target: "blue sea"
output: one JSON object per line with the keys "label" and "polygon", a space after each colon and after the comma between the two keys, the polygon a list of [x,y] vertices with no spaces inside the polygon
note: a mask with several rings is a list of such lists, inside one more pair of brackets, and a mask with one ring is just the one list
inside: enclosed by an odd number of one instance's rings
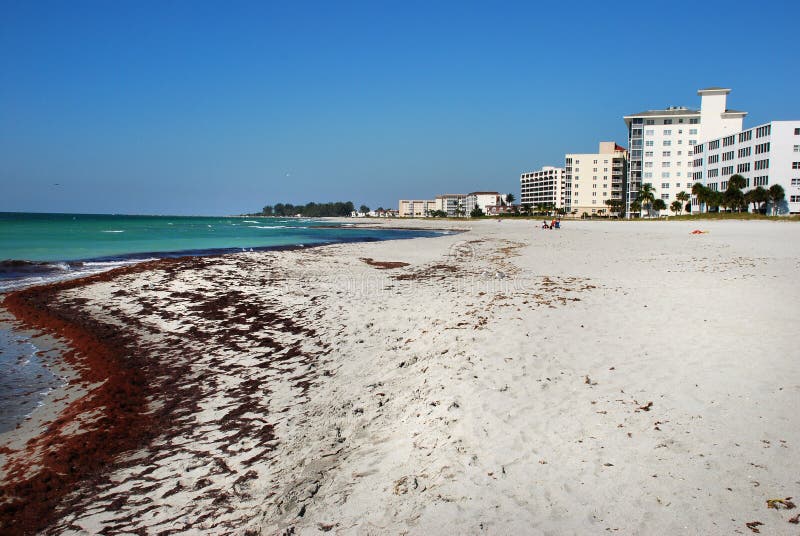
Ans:
{"label": "blue sea", "polygon": [[[190,255],[207,255],[348,242],[389,240],[442,235],[447,231],[372,229],[345,223],[332,223],[326,220],[298,218],[144,216],[87,214],[0,213],[0,301],[3,293],[22,287],[87,275],[143,260]],[[31,336],[13,329],[6,312],[0,312],[0,433],[11,429],[44,400],[47,392],[58,385],[59,380],[44,367],[41,357],[42,350]]]}

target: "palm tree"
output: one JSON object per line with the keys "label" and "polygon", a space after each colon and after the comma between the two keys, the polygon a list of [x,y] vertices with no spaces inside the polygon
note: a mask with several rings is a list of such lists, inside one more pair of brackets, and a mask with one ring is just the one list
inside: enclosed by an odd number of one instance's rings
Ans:
{"label": "palm tree", "polygon": [[779,207],[780,203],[784,200],[785,196],[785,192],[782,186],[778,184],[773,184],[767,191],[769,200],[772,204],[773,215],[777,215],[779,211]]}
{"label": "palm tree", "polygon": [[521,207],[523,214],[528,215],[532,214],[531,213],[532,207],[530,203],[522,203]]}
{"label": "palm tree", "polygon": [[762,204],[768,201],[768,191],[761,186],[759,186],[745,193],[745,201],[749,204],[753,204],[754,213],[759,213]]}
{"label": "palm tree", "polygon": [[729,178],[728,183],[728,188],[735,188],[741,190],[747,186],[747,182],[745,178],[739,174],[734,174]]}
{"label": "palm tree", "polygon": [[729,207],[735,208],[738,213],[745,204],[742,189],[746,187],[747,183],[746,179],[742,176],[738,174],[734,174],[729,179],[727,188],[725,194],[725,205]]}
{"label": "palm tree", "polygon": [[659,212],[659,211],[664,210],[668,207],[667,206],[664,200],[660,198],[658,198],[653,200],[652,204],[652,208],[656,213],[657,217]]}
{"label": "palm tree", "polygon": [[681,206],[679,210],[682,213],[684,203],[688,202],[690,200],[690,196],[687,192],[683,191],[681,191],[676,195],[676,199],[680,202]]}
{"label": "palm tree", "polygon": [[639,214],[642,208],[641,202],[637,200],[632,201],[630,204],[630,210],[632,214]]}
{"label": "palm tree", "polygon": [[670,205],[670,210],[672,210],[674,214],[678,214],[682,209],[682,205],[681,201],[677,200],[674,200]]}
{"label": "palm tree", "polygon": [[[700,183],[698,182],[692,186],[692,194],[695,195],[702,209],[703,205],[707,205],[710,190]],[[706,206],[706,212],[708,212],[708,207]]]}
{"label": "palm tree", "polygon": [[637,198],[641,205],[646,208],[648,212],[648,216],[650,215],[650,211],[652,210],[655,199],[655,189],[651,183],[644,183],[638,193]]}
{"label": "palm tree", "polygon": [[511,205],[515,199],[515,197],[512,193],[508,193],[505,197],[505,200],[508,205]]}
{"label": "palm tree", "polygon": [[714,212],[718,212],[720,207],[723,202],[723,193],[713,190],[707,189],[706,194],[706,203],[709,209],[714,209]]}

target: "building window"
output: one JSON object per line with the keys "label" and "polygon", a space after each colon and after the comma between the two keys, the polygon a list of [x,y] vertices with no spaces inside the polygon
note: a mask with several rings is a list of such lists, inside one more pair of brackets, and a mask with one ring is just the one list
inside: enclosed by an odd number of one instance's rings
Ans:
{"label": "building window", "polygon": [[699,118],[690,118],[690,124],[699,124]]}
{"label": "building window", "polygon": [[695,146],[697,144],[697,140],[689,140],[689,145],[691,146]]}
{"label": "building window", "polygon": [[760,176],[758,177],[754,177],[753,182],[754,187],[761,186],[767,186],[769,181],[768,176]]}
{"label": "building window", "polygon": [[[754,166],[754,170],[760,170],[767,169],[769,166],[769,159],[764,159],[766,160],[761,160],[755,161]],[[800,162],[796,164],[800,165]],[[794,167],[794,162],[793,164],[793,169]]]}
{"label": "building window", "polygon": [[737,164],[737,173],[742,173],[751,171],[750,170],[750,163],[748,162],[748,163]]}
{"label": "building window", "polygon": [[796,152],[800,152],[800,145],[794,145],[793,147],[793,151]]}
{"label": "building window", "polygon": [[794,135],[800,135],[800,128],[795,128],[794,131]]}
{"label": "building window", "polygon": [[759,144],[755,146],[755,154],[762,154],[770,151],[770,144],[771,143],[767,142],[765,143]]}
{"label": "building window", "polygon": [[771,125],[764,125],[766,126],[758,127],[756,130],[756,138],[763,137],[771,134]]}
{"label": "building window", "polygon": [[723,161],[732,160],[734,157],[734,153],[733,151],[729,151],[722,154],[722,159]]}
{"label": "building window", "polygon": [[800,195],[791,195],[790,198],[790,202],[795,203],[796,203],[800,202]]}
{"label": "building window", "polygon": [[738,157],[741,158],[746,157],[751,155],[751,147],[743,147],[745,148],[740,148],[738,151]]}
{"label": "building window", "polygon": [[654,134],[654,130],[650,129],[646,130],[645,131],[645,135],[649,136],[653,136]]}
{"label": "building window", "polygon": [[669,168],[671,166],[671,162],[667,161],[663,161],[661,167],[664,168]]}
{"label": "building window", "polygon": [[648,147],[653,147],[654,145],[654,141],[652,140],[648,140],[645,142],[645,146]]}
{"label": "building window", "polygon": [[[792,169],[800,169],[800,162],[792,162]],[[768,164],[768,159],[767,162]]]}
{"label": "building window", "polygon": [[647,157],[653,157],[653,151],[646,151],[644,156]]}
{"label": "building window", "polygon": [[663,146],[671,146],[671,140],[664,140],[663,142]]}
{"label": "building window", "polygon": [[750,131],[743,132],[739,134],[739,136],[738,140],[740,143],[748,141],[753,138],[752,137],[752,130],[748,130]]}
{"label": "building window", "polygon": [[661,186],[662,189],[668,189],[669,187],[669,183],[662,183]]}
{"label": "building window", "polygon": [[791,181],[791,185],[794,186],[800,186],[800,178],[792,178]]}
{"label": "building window", "polygon": [[663,124],[665,125],[669,125],[673,124],[673,120],[671,119],[665,119]]}
{"label": "building window", "polygon": [[662,157],[670,157],[671,155],[671,151],[663,151],[662,153]]}
{"label": "building window", "polygon": [[662,172],[661,175],[662,179],[666,179],[670,178],[670,173],[668,172]]}
{"label": "building window", "polygon": [[728,136],[723,139],[723,146],[727,147],[728,146],[733,145],[735,142],[735,135],[730,135],[732,136]]}
{"label": "building window", "polygon": [[654,125],[654,121],[655,120],[650,119],[646,120],[646,125]]}
{"label": "building window", "polygon": [[698,129],[694,128],[696,129],[689,129],[689,134],[692,135],[697,135]]}
{"label": "building window", "polygon": [[708,164],[713,164],[718,162],[719,160],[719,155],[710,155],[708,158]]}
{"label": "building window", "polygon": [[710,141],[708,144],[708,149],[711,150],[718,149],[720,144],[720,141],[718,140],[713,140],[715,141]]}
{"label": "building window", "polygon": [[663,135],[668,136],[672,134],[672,133],[671,129],[666,129],[663,131]]}

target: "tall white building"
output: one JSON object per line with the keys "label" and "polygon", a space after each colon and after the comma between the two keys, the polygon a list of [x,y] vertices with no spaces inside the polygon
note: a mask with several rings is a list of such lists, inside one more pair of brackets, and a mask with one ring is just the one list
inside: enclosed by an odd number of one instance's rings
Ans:
{"label": "tall white building", "polygon": [[563,208],[569,213],[569,191],[566,186],[566,180],[565,169],[551,166],[543,166],[542,170],[522,173],[520,177],[520,204],[524,205],[528,204],[534,207],[538,205],[551,205],[557,209]]}
{"label": "tall white building", "polygon": [[692,185],[692,165],[694,146],[707,139],[711,139],[741,131],[745,112],[727,109],[727,96],[731,90],[726,88],[711,87],[697,91],[701,99],[700,110],[674,106],[659,110],[652,110],[624,116],[629,133],[629,168],[627,177],[626,200],[628,217],[640,215],[630,213],[630,203],[636,199],[643,183],[650,183],[654,186],[657,198],[662,198],[668,207],[680,191],[690,192]]}
{"label": "tall white building", "polygon": [[585,213],[589,215],[612,213],[605,201],[614,199],[622,201],[624,197],[624,187],[628,151],[614,142],[600,142],[598,152],[581,154],[573,153],[565,155],[565,187],[567,194],[567,205],[571,213],[581,215]]}
{"label": "tall white building", "polygon": [[[725,191],[728,186],[728,179],[735,174],[743,176],[746,181],[745,190],[761,186],[766,189],[775,184],[779,184],[784,188],[786,199],[777,208],[779,214],[800,214],[800,121],[773,121],[739,132],[723,132],[723,136],[716,137],[694,147],[693,164],[693,182],[699,182],[714,191]],[[704,210],[695,197],[692,201],[692,211]]]}

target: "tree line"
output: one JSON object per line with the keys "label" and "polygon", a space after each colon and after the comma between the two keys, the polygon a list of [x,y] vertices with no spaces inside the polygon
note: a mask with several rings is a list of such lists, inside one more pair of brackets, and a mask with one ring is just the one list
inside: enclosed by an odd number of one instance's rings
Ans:
{"label": "tree line", "polygon": [[[773,214],[777,214],[777,209],[785,197],[785,192],[782,186],[778,184],[773,185],[768,189],[758,186],[745,192],[747,181],[743,176],[736,174],[729,178],[727,188],[723,191],[714,190],[700,183],[695,183],[692,187],[692,194],[696,196],[699,203],[705,205],[708,212],[731,211],[737,212],[746,211],[752,204],[754,212],[766,213],[766,203],[772,203]],[[667,208],[664,201],[655,197],[655,187],[650,183],[644,183],[630,207],[632,212],[638,212],[643,209],[658,212]],[[684,208],[687,212],[691,212],[690,195],[686,192],[681,190],[676,196],[676,201],[672,202],[669,208],[676,214],[681,214]]]}
{"label": "tree line", "polygon": [[345,202],[336,202],[320,203],[310,202],[304,205],[294,205],[290,203],[278,203],[273,206],[269,205],[264,206],[260,214],[262,216],[270,216],[289,217],[299,215],[305,217],[350,217],[354,209],[354,204],[349,201]]}

